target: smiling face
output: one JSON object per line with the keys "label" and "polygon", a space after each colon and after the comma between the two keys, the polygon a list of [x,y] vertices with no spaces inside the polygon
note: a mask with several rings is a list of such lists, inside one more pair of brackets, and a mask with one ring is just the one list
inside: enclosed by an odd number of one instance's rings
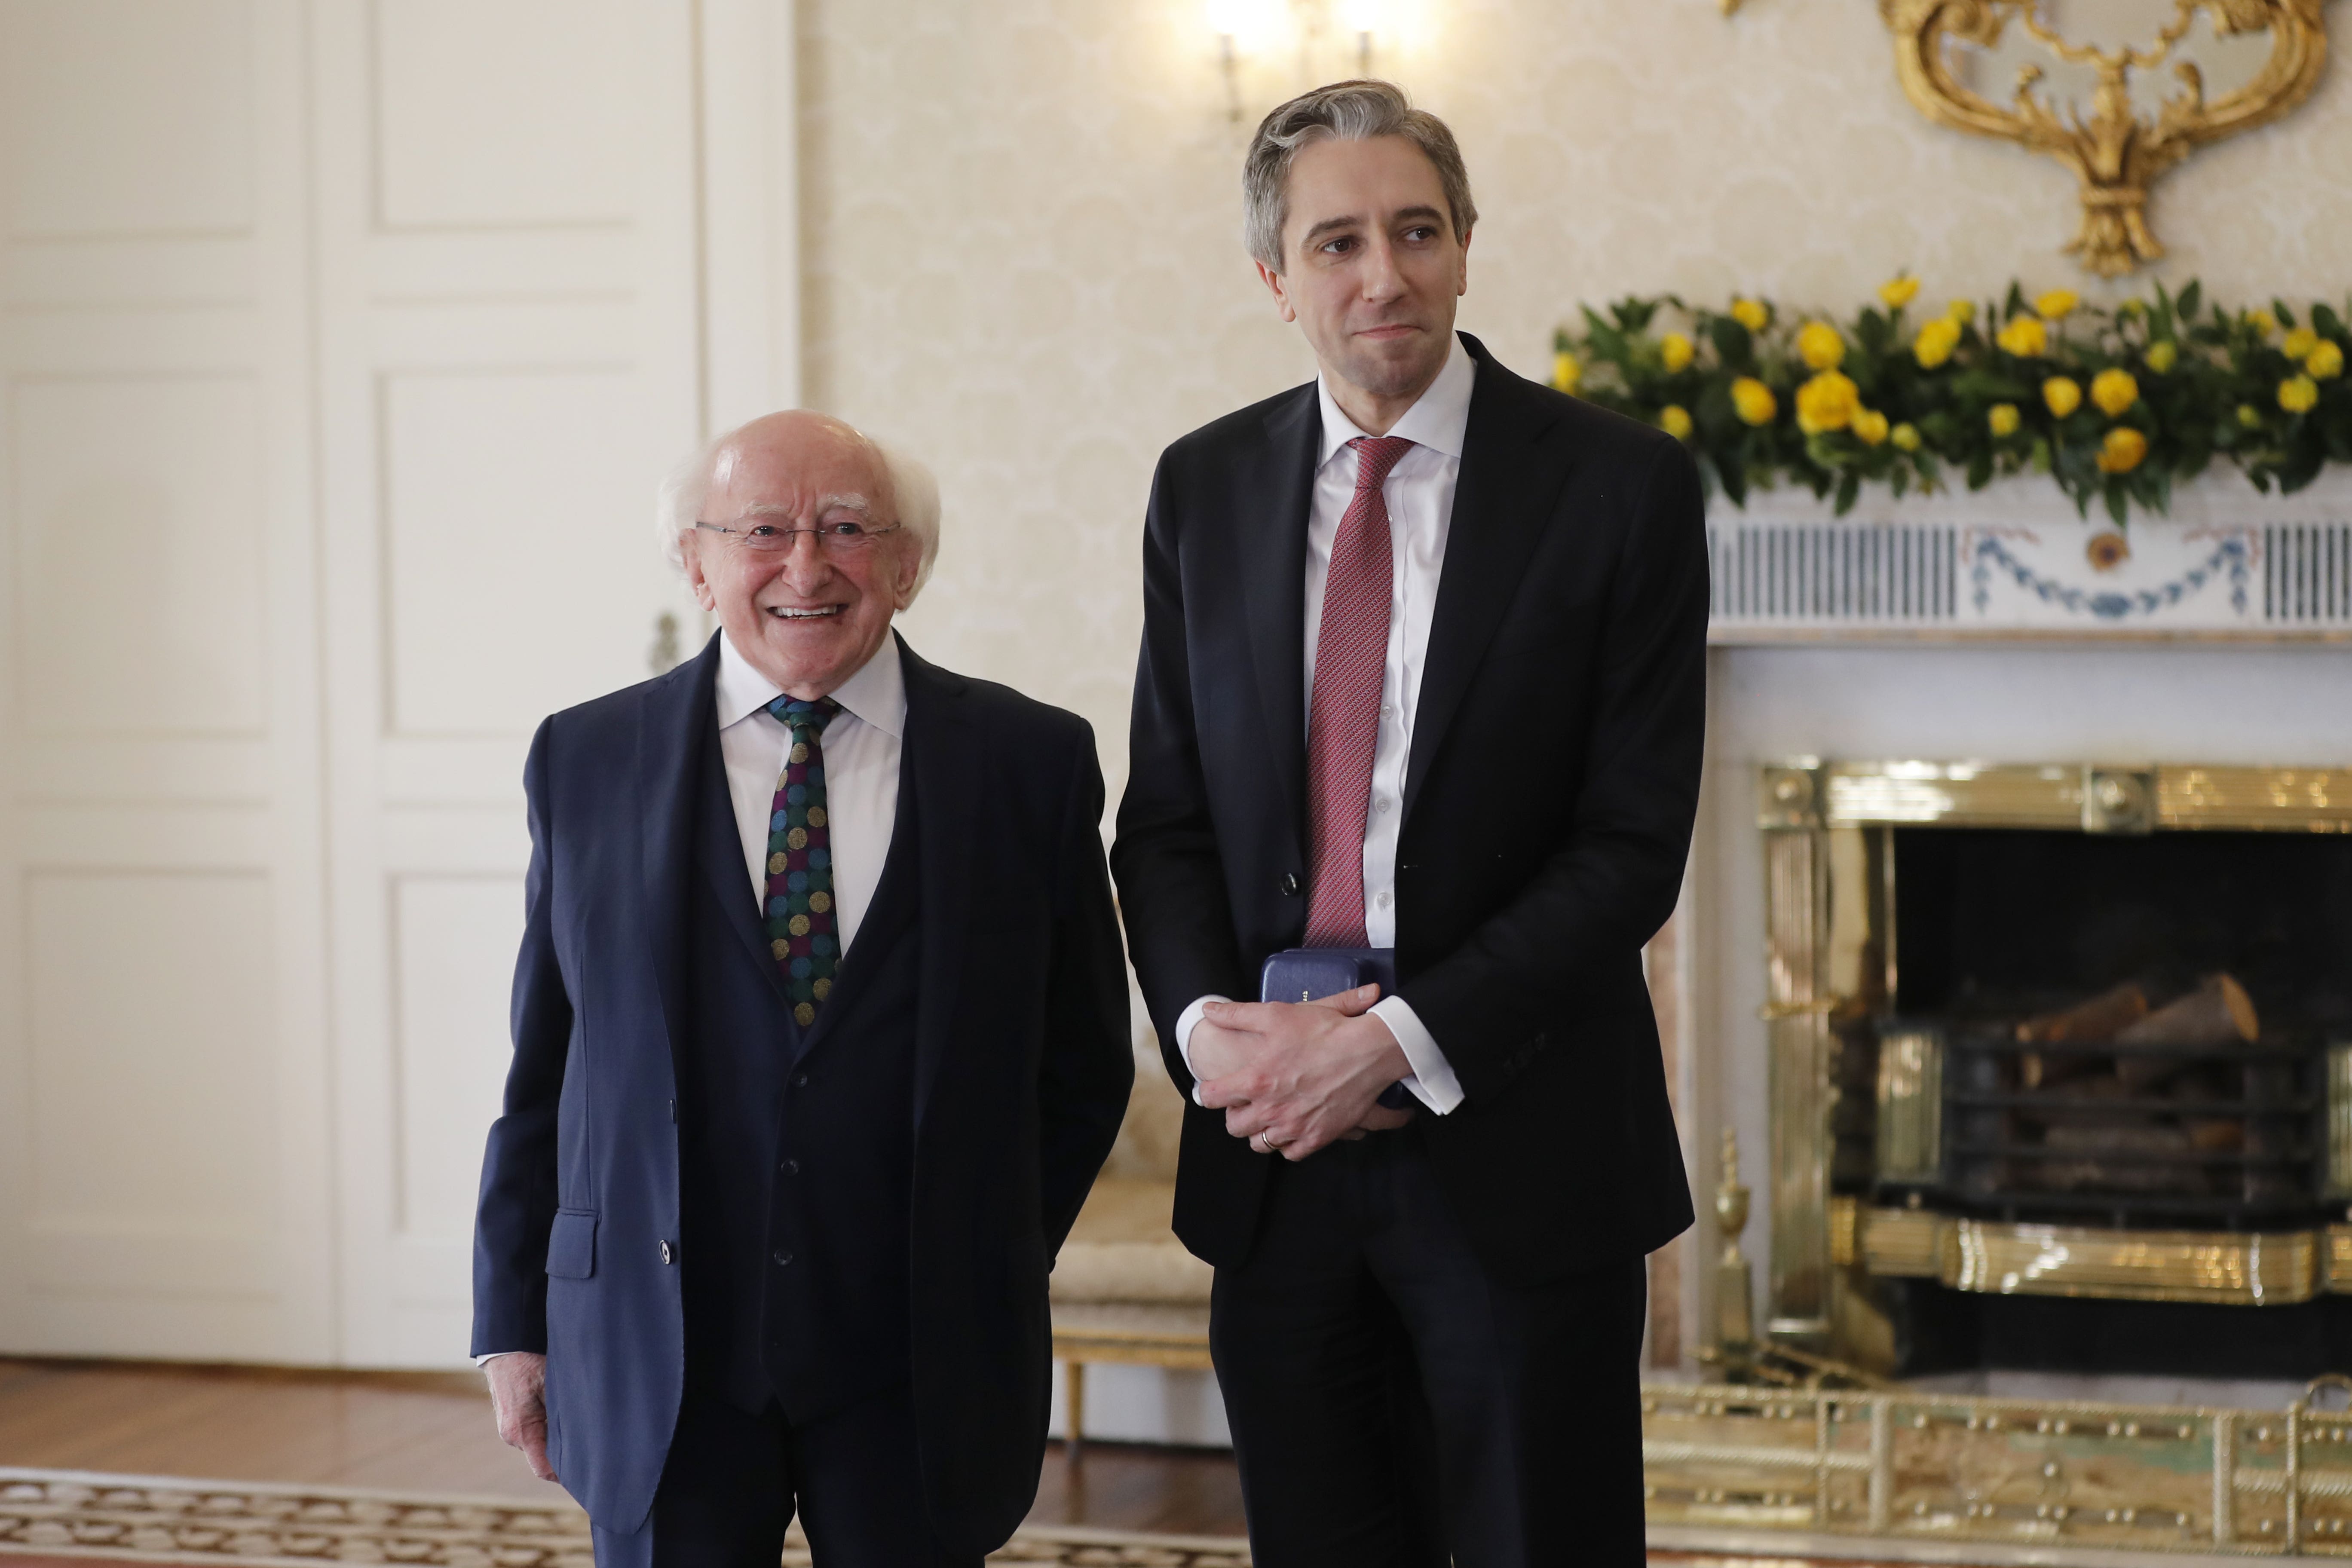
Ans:
{"label": "smiling face", "polygon": [[[796,532],[783,552],[757,553],[738,538],[697,529],[680,537],[686,573],[702,608],[717,615],[730,642],[747,661],[792,697],[809,700],[828,694],[866,663],[888,635],[893,614],[911,601],[921,552],[906,530],[889,533],[857,553],[828,553],[811,532]],[[870,530],[899,522],[887,469],[876,449],[852,427],[821,416],[795,411],[769,416],[743,427],[718,453],[698,519],[736,530],[760,524],[804,531],[854,521]]]}
{"label": "smiling face", "polygon": [[1370,434],[1382,435],[1434,380],[1450,353],[1456,300],[1466,290],[1466,240],[1457,241],[1437,170],[1422,150],[1402,136],[1384,136],[1358,141],[1326,139],[1301,148],[1289,171],[1281,275],[1259,266],[1284,317],[1301,325],[1341,407]]}

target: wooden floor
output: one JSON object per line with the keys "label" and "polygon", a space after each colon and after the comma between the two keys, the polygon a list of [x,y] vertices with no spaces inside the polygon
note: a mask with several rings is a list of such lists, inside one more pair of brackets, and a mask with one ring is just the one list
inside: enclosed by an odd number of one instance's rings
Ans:
{"label": "wooden floor", "polygon": [[[0,1465],[120,1473],[549,1499],[555,1489],[532,1478],[520,1457],[498,1442],[480,1379],[471,1374],[323,1373],[284,1369],[0,1359]],[[1090,1442],[1075,1463],[1055,1444],[1046,1458],[1032,1522],[1213,1536],[1244,1533],[1237,1474],[1228,1454]],[[92,1568],[91,1563],[11,1556],[4,1562],[27,1568]],[[1653,1562],[1733,1568],[1727,1559],[1659,1553]],[[1805,1568],[1801,1563],[1741,1559],[1737,1568]]]}
{"label": "wooden floor", "polygon": [[[322,1373],[264,1368],[0,1360],[0,1465],[547,1499],[555,1489],[532,1477],[521,1457],[498,1441],[481,1379],[471,1374]],[[1128,1530],[1238,1536],[1245,1531],[1236,1472],[1227,1454],[1089,1443],[1076,1463],[1066,1462],[1057,1444],[1048,1452],[1033,1521]]]}

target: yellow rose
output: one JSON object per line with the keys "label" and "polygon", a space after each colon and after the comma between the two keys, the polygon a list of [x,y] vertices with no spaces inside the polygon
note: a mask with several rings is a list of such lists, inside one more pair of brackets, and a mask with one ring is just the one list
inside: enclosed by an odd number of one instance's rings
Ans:
{"label": "yellow rose", "polygon": [[1976,310],[1974,303],[1967,299],[1955,299],[1949,302],[1947,312],[1947,318],[1957,324],[1967,325],[1974,321]]}
{"label": "yellow rose", "polygon": [[2151,344],[2143,356],[2147,366],[2158,374],[2167,374],[2177,364],[2179,353],[2177,342],[2170,340],[2163,340]]}
{"label": "yellow rose", "polygon": [[1806,323],[1798,335],[1797,345],[1800,355],[1810,369],[1819,372],[1834,370],[1842,363],[1846,353],[1846,346],[1837,330],[1826,322],[1813,321]]}
{"label": "yellow rose", "polygon": [[1764,331],[1770,320],[1769,309],[1760,301],[1741,298],[1734,300],[1730,312],[1734,319],[1752,332]]}
{"label": "yellow rose", "polygon": [[2053,322],[2062,321],[2079,306],[2080,300],[2078,294],[2072,290],[2059,289],[2044,293],[2035,300],[2035,310],[2042,320]]}
{"label": "yellow rose", "polygon": [[2257,310],[2248,313],[2245,319],[2247,324],[2253,328],[2261,337],[2266,339],[2276,334],[2280,327],[2275,317],[2268,310]]}
{"label": "yellow rose", "polygon": [[1556,353],[1551,385],[1561,392],[1573,393],[1580,383],[1581,366],[1575,355],[1566,351]]}
{"label": "yellow rose", "polygon": [[2049,346],[2047,328],[2042,320],[2032,316],[2020,316],[2011,321],[1997,333],[1996,341],[2000,348],[2016,358],[2040,358]]}
{"label": "yellow rose", "polygon": [[2004,438],[2016,433],[2021,426],[2021,414],[2015,405],[2003,403],[1993,406],[1988,413],[1988,425],[1992,436]]}
{"label": "yellow rose", "polygon": [[2241,404],[2236,412],[2238,421],[2242,426],[2252,429],[2260,426],[2262,416],[2260,411],[2253,405],[2249,404]]}
{"label": "yellow rose", "polygon": [[1917,451],[1923,444],[1922,433],[1912,424],[1906,422],[1895,426],[1888,437],[1899,450],[1908,453]]}
{"label": "yellow rose", "polygon": [[1696,354],[1696,347],[1690,337],[1679,332],[1669,332],[1660,341],[1661,355],[1664,367],[1669,374],[1680,372],[1691,363]]}
{"label": "yellow rose", "polygon": [[1836,370],[1823,370],[1799,387],[1796,396],[1797,421],[1801,431],[1810,436],[1846,428],[1860,410],[1857,384]]}
{"label": "yellow rose", "polygon": [[2326,380],[2341,375],[2345,367],[2345,356],[2342,348],[2332,341],[2322,340],[2305,360],[2306,374],[2315,380]]}
{"label": "yellow rose", "polygon": [[1665,432],[1678,440],[1687,440],[1693,433],[1694,422],[1689,412],[1679,405],[1669,405],[1661,411],[1659,421],[1661,426]]}
{"label": "yellow rose", "polygon": [[1731,395],[1736,413],[1744,423],[1753,426],[1760,426],[1771,423],[1777,413],[1777,401],[1771,390],[1762,382],[1753,377],[1739,377],[1732,384]]}
{"label": "yellow rose", "polygon": [[2092,401],[2110,417],[2118,417],[2138,401],[2139,391],[2136,379],[2131,374],[2119,368],[2111,368],[2100,373],[2094,380],[2090,392]]}
{"label": "yellow rose", "polygon": [[1891,433],[1889,420],[1884,413],[1864,408],[1855,413],[1851,426],[1854,435],[1867,445],[1874,447],[1885,441]]}
{"label": "yellow rose", "polygon": [[2282,342],[2281,349],[2291,360],[2301,361],[2305,359],[2317,345],[2320,340],[2316,332],[2308,327],[2299,327],[2288,331]]}
{"label": "yellow rose", "polygon": [[1893,310],[1899,310],[1909,304],[1919,294],[1921,284],[1916,278],[1905,275],[1891,280],[1880,288],[1879,294],[1884,303]]}
{"label": "yellow rose", "polygon": [[2318,401],[2318,386],[2309,375],[2298,375],[2281,382],[2277,395],[2278,405],[2288,413],[2299,415],[2309,412]]}
{"label": "yellow rose", "polygon": [[1961,327],[1948,317],[1928,321],[1921,329],[1915,341],[1914,351],[1918,363],[1924,369],[1933,370],[1948,362],[1961,339]]}
{"label": "yellow rose", "polygon": [[2045,380],[2042,389],[2045,405],[2055,417],[2063,419],[2074,413],[2081,405],[2083,398],[2082,387],[2071,378],[2060,376]]}
{"label": "yellow rose", "polygon": [[2128,426],[2118,426],[2107,432],[2097,458],[2098,466],[2103,472],[2113,474],[2126,473],[2138,467],[2147,456],[2148,446],[2146,437],[2137,429]]}

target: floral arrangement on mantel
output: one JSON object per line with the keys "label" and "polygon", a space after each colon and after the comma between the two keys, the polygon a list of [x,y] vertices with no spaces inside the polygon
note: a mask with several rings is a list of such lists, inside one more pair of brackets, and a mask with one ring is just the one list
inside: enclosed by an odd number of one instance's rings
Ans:
{"label": "floral arrangement on mantel", "polygon": [[1997,476],[2045,472],[2087,513],[2096,501],[2122,526],[2134,508],[2166,512],[2175,483],[2200,475],[2219,455],[2235,463],[2259,489],[2292,492],[2310,483],[2328,461],[2352,462],[2352,388],[2345,381],[2347,312],[2317,302],[2301,318],[2284,302],[2241,311],[2205,307],[2200,284],[2100,310],[2061,289],[2030,300],[2016,284],[2001,302],[1953,301],[1947,310],[1914,316],[1920,281],[1906,274],[1879,289],[1881,302],[1844,323],[1741,298],[1719,312],[1675,298],[1629,299],[1557,333],[1554,385],[1665,430],[1692,446],[1708,485],[1743,506],[1749,490],[1793,481],[1850,510],[1865,484],[1886,484],[1895,495],[1947,489],[1950,474],[1980,489]]}

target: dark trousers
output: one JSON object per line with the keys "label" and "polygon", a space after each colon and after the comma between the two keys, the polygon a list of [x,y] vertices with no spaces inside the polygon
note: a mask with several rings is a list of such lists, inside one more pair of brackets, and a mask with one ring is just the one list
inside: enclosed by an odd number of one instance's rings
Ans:
{"label": "dark trousers", "polygon": [[1276,1166],[1253,1254],[1242,1267],[1218,1270],[1213,1294],[1211,1342],[1240,1465],[1252,1548],[1258,1568],[1633,1568],[1645,1561],[1638,1363],[1647,1290],[1643,1260],[1618,1260],[1548,1285],[1512,1288],[1493,1280],[1478,1261],[1438,1187],[1416,1128],[1408,1127]]}
{"label": "dark trousers", "polygon": [[817,1568],[979,1568],[980,1556],[961,1557],[942,1550],[931,1531],[923,1494],[913,1415],[904,1386],[811,1422],[791,1425],[774,1405],[755,1416],[721,1399],[688,1390],[648,1521],[632,1535],[593,1531],[597,1568],[776,1568],[796,1507]]}

